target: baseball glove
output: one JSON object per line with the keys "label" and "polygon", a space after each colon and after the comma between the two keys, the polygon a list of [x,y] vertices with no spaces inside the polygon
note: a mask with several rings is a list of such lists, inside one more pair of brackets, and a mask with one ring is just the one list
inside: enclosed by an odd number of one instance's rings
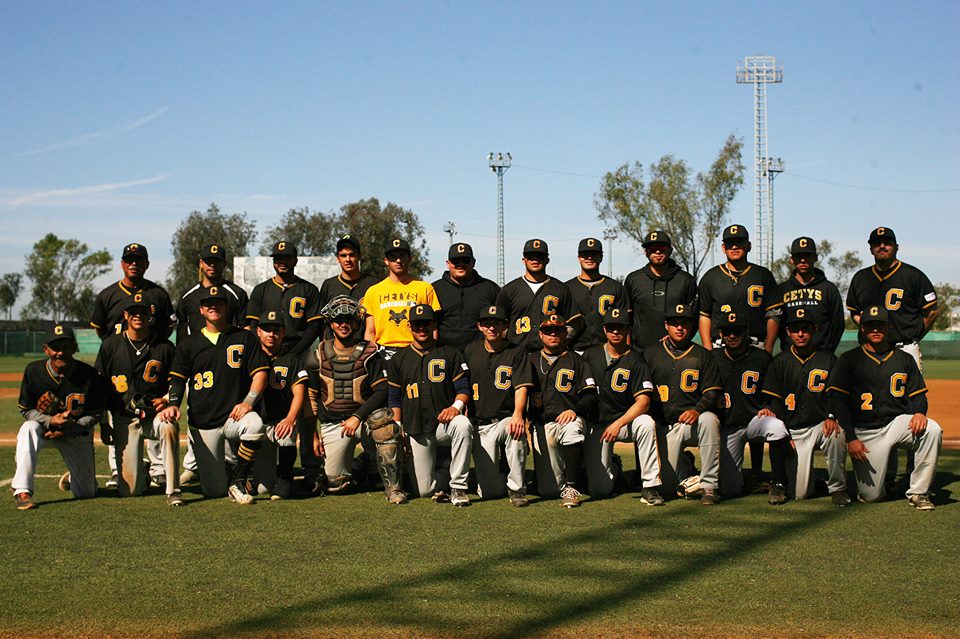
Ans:
{"label": "baseball glove", "polygon": [[677,488],[677,493],[679,497],[690,499],[698,499],[702,495],[703,489],[700,475],[693,475],[681,481]]}
{"label": "baseball glove", "polygon": [[54,395],[51,391],[47,391],[37,400],[37,410],[41,413],[48,415],[53,415],[63,411],[63,405],[59,398]]}

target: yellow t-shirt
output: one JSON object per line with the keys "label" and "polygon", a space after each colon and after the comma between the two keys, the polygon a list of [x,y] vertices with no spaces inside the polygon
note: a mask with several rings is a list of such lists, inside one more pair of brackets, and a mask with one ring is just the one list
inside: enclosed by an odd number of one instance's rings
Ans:
{"label": "yellow t-shirt", "polygon": [[399,348],[409,345],[412,341],[408,317],[410,308],[419,304],[428,304],[437,311],[441,307],[431,284],[421,280],[412,280],[406,284],[394,281],[388,277],[369,288],[360,301],[369,315],[373,317],[376,331],[375,341],[380,345]]}

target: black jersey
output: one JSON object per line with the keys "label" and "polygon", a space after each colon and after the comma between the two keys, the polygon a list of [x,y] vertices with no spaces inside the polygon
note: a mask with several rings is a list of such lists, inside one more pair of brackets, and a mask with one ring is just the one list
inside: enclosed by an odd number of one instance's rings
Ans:
{"label": "black jersey", "polygon": [[305,369],[301,356],[281,351],[278,355],[272,356],[264,352],[264,356],[268,359],[270,368],[268,383],[263,395],[260,411],[260,415],[264,423],[274,425],[286,417],[289,412],[293,397],[293,388],[300,384],[307,384],[309,375]]}
{"label": "black jersey", "polygon": [[720,374],[721,384],[724,390],[723,406],[724,410],[720,420],[723,428],[743,428],[755,417],[764,404],[764,398],[760,395],[765,383],[765,378],[772,356],[761,348],[747,347],[744,353],[734,359],[725,347],[711,351],[716,361]]}
{"label": "black jersey", "polygon": [[125,327],[124,311],[134,296],[139,293],[145,303],[149,305],[151,330],[159,337],[165,338],[170,335],[177,320],[169,294],[160,286],[149,280],[143,280],[140,288],[129,288],[119,281],[103,289],[95,299],[93,315],[89,323],[101,337],[111,334],[120,334]]}
{"label": "black jersey", "polygon": [[680,268],[671,257],[662,276],[657,275],[648,265],[627,275],[623,285],[624,294],[632,310],[632,338],[634,347],[641,350],[656,343],[666,335],[664,313],[667,308],[674,308],[680,304],[696,309],[698,292],[696,281],[690,274]]}
{"label": "black jersey", "polygon": [[497,284],[481,276],[474,270],[464,282],[456,282],[448,272],[432,284],[441,309],[438,315],[438,342],[443,345],[448,344],[463,350],[472,342],[483,339],[476,326],[481,312],[496,303],[500,288]]}
{"label": "black jersey", "polygon": [[662,341],[644,350],[643,357],[650,371],[653,384],[656,388],[658,401],[654,403],[654,412],[661,421],[668,424],[676,423],[681,414],[690,409],[694,409],[705,393],[709,391],[723,392],[719,369],[713,356],[703,347],[692,342],[684,351],[673,353],[667,344],[668,338],[664,338]]}
{"label": "black jersey", "polygon": [[387,364],[388,382],[391,387],[399,390],[401,397],[401,419],[404,431],[410,434],[431,434],[436,431],[438,414],[453,403],[457,394],[455,383],[468,374],[469,370],[459,350],[450,346],[437,346],[425,351],[412,344],[397,351]]}
{"label": "black jersey", "polygon": [[773,399],[771,408],[789,429],[803,429],[820,423],[826,419],[830,413],[826,396],[827,382],[837,360],[836,356],[830,351],[818,350],[804,358],[791,346],[788,350],[780,352],[770,364],[764,384],[763,392],[769,399]]}
{"label": "black jersey", "polygon": [[533,386],[532,372],[526,350],[522,348],[508,346],[498,352],[489,351],[484,340],[468,344],[464,352],[464,357],[470,371],[472,396],[471,414],[478,423],[487,423],[500,420],[511,416],[515,410],[514,395],[517,388]]}
{"label": "black jersey", "polygon": [[[322,281],[319,291],[318,308],[322,310],[331,299],[340,296],[347,296],[359,302],[371,286],[381,280],[369,274],[363,274],[355,281],[347,281],[341,274]],[[354,334],[356,340],[361,340],[365,332],[365,322],[361,319]],[[333,339],[329,326],[325,326],[323,339]]]}
{"label": "black jersey", "polygon": [[[542,423],[553,422],[565,410],[576,410],[579,396],[584,393],[597,393],[596,384],[588,364],[580,355],[568,350],[559,355],[552,363],[548,361],[542,351],[528,353],[534,380],[533,394],[529,401],[531,421]],[[585,420],[590,416],[577,414],[581,418]]]}
{"label": "black jersey", "polygon": [[[250,388],[251,379],[258,371],[269,371],[269,363],[262,350],[258,339],[249,331],[229,326],[224,332],[216,335],[216,343],[211,342],[204,331],[188,336],[182,343],[178,344],[171,373],[171,386],[189,386],[188,418],[190,426],[199,429],[213,429],[223,426],[233,408],[245,398]],[[171,403],[178,404],[182,399],[182,394],[171,389]]]}
{"label": "black jersey", "polygon": [[[903,414],[912,414],[911,398],[927,392],[926,385],[913,357],[901,350],[894,348],[883,354],[873,353],[862,346],[846,352],[840,356],[829,377],[828,390],[838,401],[845,402],[849,408],[854,429],[876,429],[884,427],[894,418]],[[842,424],[845,428],[850,425]]]}
{"label": "black jersey", "polygon": [[908,343],[918,341],[924,336],[923,318],[936,309],[938,302],[936,293],[930,281],[922,271],[908,264],[898,261],[890,270],[882,273],[875,266],[858,271],[851,281],[846,300],[847,306],[852,314],[859,315],[870,305],[880,305],[887,309],[891,325],[889,340],[895,343]]}
{"label": "black jersey", "polygon": [[619,281],[613,278],[603,277],[595,281],[585,281],[578,276],[567,281],[566,285],[573,297],[575,312],[582,317],[583,327],[581,331],[575,335],[574,340],[569,346],[572,350],[583,351],[592,346],[605,343],[605,338],[603,331],[603,317],[607,309],[620,303],[623,295],[623,288]]}
{"label": "black jersey", "polygon": [[654,388],[648,369],[639,352],[632,349],[627,350],[623,355],[614,358],[607,353],[605,344],[599,344],[586,350],[583,356],[589,367],[594,373],[599,393],[599,422],[606,425],[620,418],[636,401],[643,393],[652,395]]}
{"label": "black jersey", "polygon": [[[509,318],[508,339],[512,345],[522,346],[529,351],[538,351],[542,346],[538,334],[539,325],[545,316],[557,314],[565,318],[569,325],[575,318],[579,324],[579,315],[574,309],[572,296],[567,286],[562,282],[551,277],[539,285],[534,284],[522,276],[504,285],[497,297],[496,305],[505,309]],[[535,293],[530,285],[539,286]]]}
{"label": "black jersey", "polygon": [[25,368],[20,389],[18,407],[24,416],[30,411],[36,410],[38,399],[48,391],[57,397],[63,409],[68,411],[74,419],[95,415],[105,409],[104,396],[100,376],[92,366],[75,359],[62,376],[58,376],[51,367],[48,359],[30,362]]}
{"label": "black jersey", "polygon": [[175,354],[175,347],[170,341],[151,336],[143,342],[131,342],[125,331],[119,335],[110,335],[103,340],[96,359],[95,368],[103,376],[107,407],[110,411],[122,414],[131,400],[138,396],[144,398],[147,412],[152,412],[151,400],[165,396],[169,388],[169,377]]}
{"label": "black jersey", "polygon": [[781,306],[781,302],[777,295],[778,287],[771,272],[764,267],[754,264],[748,264],[744,270],[739,272],[731,271],[725,263],[710,269],[701,279],[699,286],[700,315],[712,319],[711,339],[716,340],[719,336],[719,323],[724,315],[731,312],[738,313],[747,318],[749,334],[764,344],[767,335],[766,320],[766,313]]}
{"label": "black jersey", "polygon": [[247,309],[246,318],[254,327],[259,323],[261,314],[273,308],[283,311],[285,333],[283,344],[284,349],[292,349],[299,341],[306,331],[309,324],[320,320],[319,290],[314,284],[295,275],[291,284],[285,284],[277,276],[255,286],[251,294]]}
{"label": "black jersey", "polygon": [[[843,304],[839,290],[835,284],[827,280],[822,270],[814,268],[814,277],[807,285],[799,281],[794,275],[779,285],[779,296],[782,303],[782,311],[786,313],[792,308],[806,308],[806,317],[816,325],[817,329],[813,337],[813,346],[834,352],[842,339],[844,328],[844,317]],[[787,350],[791,345],[786,329],[785,323],[781,323],[780,332],[781,350]]]}
{"label": "black jersey", "polygon": [[[204,298],[211,287],[205,287],[202,283],[198,283],[181,296],[176,308],[177,326],[177,341],[183,340],[187,335],[198,333],[205,325],[205,321],[200,312],[200,300]],[[227,323],[232,326],[241,327],[245,326],[247,322],[246,318],[248,301],[248,295],[242,287],[228,280],[224,280],[220,283],[215,285],[226,292],[227,310]]]}

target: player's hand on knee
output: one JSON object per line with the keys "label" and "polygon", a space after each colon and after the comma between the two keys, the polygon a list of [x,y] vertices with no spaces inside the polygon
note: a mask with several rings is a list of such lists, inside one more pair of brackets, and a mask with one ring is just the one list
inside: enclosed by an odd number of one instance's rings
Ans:
{"label": "player's hand on knee", "polygon": [[862,462],[867,461],[867,454],[870,450],[859,440],[853,440],[847,443],[847,449],[852,459]]}
{"label": "player's hand on knee", "polygon": [[568,409],[559,414],[555,422],[561,425],[565,425],[574,421],[577,417],[576,412],[570,409]]}
{"label": "player's hand on knee", "polygon": [[526,422],[522,416],[514,414],[512,417],[508,427],[510,435],[514,438],[518,440],[525,437],[526,433]]}
{"label": "player's hand on knee", "polygon": [[762,408],[757,412],[758,417],[776,417],[776,414],[771,410],[767,408]]}
{"label": "player's hand on knee", "polygon": [[696,424],[700,416],[700,412],[693,409],[690,409],[683,412],[678,418],[678,422],[685,424],[690,425]]}
{"label": "player's hand on knee", "polygon": [[926,430],[928,419],[926,415],[919,413],[913,415],[909,423],[909,428],[912,434],[916,436],[920,435]]}
{"label": "player's hand on knee", "polygon": [[158,416],[162,422],[171,423],[181,420],[181,413],[179,407],[175,406],[169,406],[160,412]]}
{"label": "player's hand on knee", "polygon": [[64,432],[58,428],[51,428],[46,430],[43,434],[44,439],[50,440],[54,440],[62,438],[66,435]]}
{"label": "player's hand on knee", "polygon": [[352,415],[341,423],[342,435],[345,437],[354,437],[361,424],[359,418],[354,415]]}
{"label": "player's hand on knee", "polygon": [[159,397],[151,400],[152,405],[154,410],[158,413],[163,412],[169,405],[169,400],[165,397]]}
{"label": "player's hand on knee", "polygon": [[445,424],[449,423],[452,419],[461,414],[459,410],[455,406],[450,406],[438,413],[437,419],[439,423]]}
{"label": "player's hand on knee", "polygon": [[314,455],[319,458],[321,457],[325,457],[325,449],[323,444],[322,437],[320,433],[314,430],[313,437],[313,446],[312,446]]}
{"label": "player's hand on knee", "polygon": [[234,407],[231,412],[229,416],[233,421],[237,422],[241,420],[242,418],[253,410],[251,405],[244,402],[241,402]]}
{"label": "player's hand on knee", "polygon": [[70,421],[69,412],[65,411],[63,412],[57,413],[51,416],[49,423],[50,427],[56,430],[60,429]]}
{"label": "player's hand on knee", "polygon": [[101,423],[100,434],[101,441],[103,444],[108,446],[114,444],[113,429],[111,425],[105,423]]}
{"label": "player's hand on knee", "polygon": [[622,428],[615,423],[612,423],[605,428],[600,438],[605,442],[615,443],[616,441]]}
{"label": "player's hand on knee", "polygon": [[828,437],[841,432],[841,428],[836,420],[827,418],[823,423],[823,432],[824,436]]}
{"label": "player's hand on knee", "polygon": [[276,424],[274,431],[276,438],[280,439],[288,437],[293,432],[296,421],[288,418],[284,418]]}

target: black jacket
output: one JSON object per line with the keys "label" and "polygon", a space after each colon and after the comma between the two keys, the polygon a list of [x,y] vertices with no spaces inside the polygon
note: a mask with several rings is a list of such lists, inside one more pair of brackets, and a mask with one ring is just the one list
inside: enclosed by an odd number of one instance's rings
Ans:
{"label": "black jacket", "polygon": [[474,270],[465,283],[461,284],[455,282],[448,272],[432,284],[441,307],[439,318],[438,341],[439,345],[452,345],[462,351],[469,343],[482,337],[476,326],[480,313],[488,307],[495,304],[500,288],[497,284],[481,276]]}
{"label": "black jacket", "polygon": [[632,334],[634,347],[641,349],[655,344],[666,334],[664,326],[664,310],[680,304],[696,307],[698,293],[697,284],[691,275],[679,267],[671,258],[668,262],[668,267],[663,277],[657,276],[648,265],[629,274],[624,282],[624,295],[631,307],[633,320]]}

